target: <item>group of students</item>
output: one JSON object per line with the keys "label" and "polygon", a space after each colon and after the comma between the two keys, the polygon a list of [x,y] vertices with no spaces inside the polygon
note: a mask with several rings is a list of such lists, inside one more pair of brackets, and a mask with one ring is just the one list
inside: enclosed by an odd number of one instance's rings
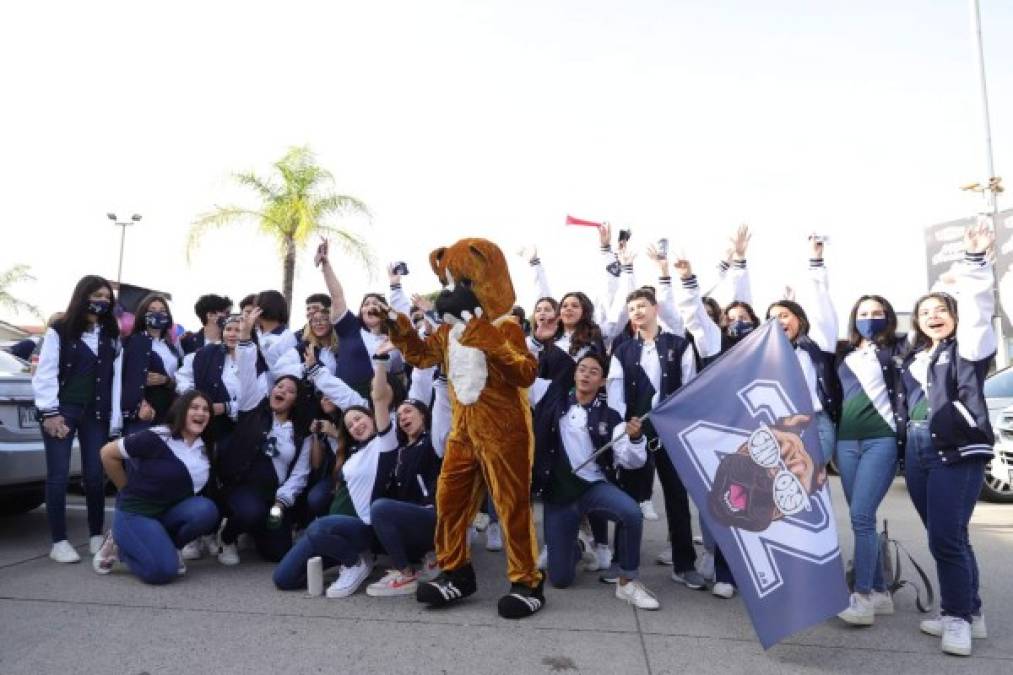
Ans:
{"label": "group of students", "polygon": [[[392,270],[389,297],[370,292],[352,312],[324,245],[316,257],[328,292],[307,297],[304,328],[292,332],[287,304],[276,290],[245,297],[236,314],[228,297],[203,295],[194,308],[203,327],[177,340],[167,298],[151,294],[137,305],[132,326],[122,334],[113,312],[113,289],[102,277],[86,276],[77,284],[65,313],[46,331],[33,384],[47,451],[47,512],[56,562],[76,562],[80,557],[66,539],[65,500],[70,451],[75,436],[80,444],[94,569],[107,574],[120,562],[147,583],[165,583],[186,571],[186,562],[208,553],[226,565],[239,564],[239,537],[246,533],[262,559],[277,563],[273,578],[278,589],[304,588],[311,557],[340,570],[326,596],[348,597],[372,575],[377,555],[387,555],[391,569],[366,589],[371,596],[423,594],[422,584],[439,574],[432,551],[441,458],[450,426],[449,383],[439,367],[413,369],[384,335],[384,317],[391,308],[408,315],[422,336],[440,321],[424,297],[408,298]],[[571,585],[579,569],[599,571],[601,580],[614,584],[616,597],[643,609],[658,609],[659,601],[639,579],[642,534],[656,474],[663,493],[670,546],[656,561],[673,566],[671,580],[725,599],[734,596],[737,582],[701,521],[706,553],[697,561],[687,491],[650,421],[641,418],[762,323],[752,304],[746,256],[750,235],[744,226],[735,233],[714,296],[725,294],[725,305],[703,295],[690,263],[652,246],[646,252],[659,271],[656,284],[637,284],[628,241],[613,252],[609,225],[600,226],[601,286],[594,299],[576,289],[555,300],[536,252],[529,259],[539,293],[529,323],[522,308],[514,309],[539,364],[539,379],[527,390],[535,424],[532,494],[544,503],[542,566],[553,587]],[[876,512],[902,462],[910,496],[926,528],[941,587],[941,615],[921,623],[921,631],[941,637],[943,652],[970,655],[973,638],[986,637],[977,566],[967,529],[994,442],[981,387],[997,348],[992,317],[991,229],[976,225],[965,234],[966,257],[946,291],[932,291],[916,301],[910,335],[900,335],[891,303],[877,294],[858,297],[850,312],[846,344],[839,349],[836,312],[830,298],[822,241],[811,237],[810,295],[805,308],[793,299],[777,298],[766,310],[793,345],[810,392],[824,463],[835,457],[850,510],[854,542],[854,589],[841,620],[863,626],[894,610],[877,549]],[[104,471],[119,490],[112,529],[103,534]]]}

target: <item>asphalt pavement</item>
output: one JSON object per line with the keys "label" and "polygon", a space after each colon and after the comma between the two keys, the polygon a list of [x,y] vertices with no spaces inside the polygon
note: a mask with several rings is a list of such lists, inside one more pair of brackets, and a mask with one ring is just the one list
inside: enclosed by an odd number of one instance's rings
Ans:
{"label": "asphalt pavement", "polygon": [[[759,645],[740,599],[722,600],[669,581],[670,569],[654,564],[654,557],[665,545],[664,521],[646,522],[642,579],[663,604],[659,612],[638,611],[614,598],[613,587],[600,583],[594,573],[582,573],[573,587],[563,590],[547,589],[547,607],[531,619],[515,622],[498,619],[495,600],[506,590],[504,554],[484,551],[482,534],[476,542],[474,559],[480,591],[454,608],[427,610],[410,598],[370,598],[361,590],[349,599],[308,598],[301,592],[278,592],[271,583],[271,565],[259,561],[254,551],[243,551],[241,565],[229,569],[210,559],[190,562],[186,576],[166,586],[146,586],[125,571],[99,577],[91,569],[83,500],[70,498],[70,538],[82,554],[82,563],[69,565],[50,562],[44,507],[19,517],[0,518],[0,673],[302,673],[722,673],[976,673],[1013,673],[1013,644],[1008,627],[1013,624],[1013,506],[980,503],[974,516],[972,536],[981,569],[982,591],[990,638],[975,642],[973,658],[948,657],[939,651],[939,639],[920,634],[913,592],[904,589],[896,596],[897,614],[878,618],[873,628],[852,628],[835,619],[798,634],[766,652]],[[898,478],[879,513],[889,519],[891,534],[902,541],[935,579],[922,528]],[[845,556],[850,557],[851,537],[838,480],[832,486]],[[655,506],[662,513],[661,489],[656,489]],[[107,503],[107,525],[112,514],[112,500]]]}

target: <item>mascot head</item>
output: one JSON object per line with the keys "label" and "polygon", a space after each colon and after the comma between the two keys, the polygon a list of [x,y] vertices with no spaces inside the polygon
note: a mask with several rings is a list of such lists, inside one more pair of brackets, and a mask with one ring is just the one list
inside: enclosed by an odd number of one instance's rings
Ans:
{"label": "mascot head", "polygon": [[490,241],[478,238],[468,238],[459,241],[449,247],[438,248],[430,254],[430,265],[444,287],[436,300],[436,312],[442,316],[447,314],[460,319],[462,311],[476,314],[475,309],[481,307],[481,314],[493,320],[510,312],[515,302],[515,294],[504,255],[498,246]]}

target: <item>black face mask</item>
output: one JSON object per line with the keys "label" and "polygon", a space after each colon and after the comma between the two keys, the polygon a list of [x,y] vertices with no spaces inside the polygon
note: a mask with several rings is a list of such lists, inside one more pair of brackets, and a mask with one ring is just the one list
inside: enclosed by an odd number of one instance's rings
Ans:
{"label": "black face mask", "polygon": [[102,317],[108,314],[111,308],[111,302],[104,300],[89,300],[87,307],[88,312],[97,316]]}
{"label": "black face mask", "polygon": [[164,312],[150,312],[145,315],[146,325],[151,328],[158,329],[164,329],[169,326],[170,322],[169,315]]}

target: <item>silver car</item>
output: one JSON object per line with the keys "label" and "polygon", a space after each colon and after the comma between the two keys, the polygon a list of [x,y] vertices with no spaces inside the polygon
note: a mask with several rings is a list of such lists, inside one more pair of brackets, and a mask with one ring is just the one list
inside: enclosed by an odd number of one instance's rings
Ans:
{"label": "silver car", "polygon": [[[29,364],[4,351],[0,351],[0,516],[21,513],[34,509],[43,503],[46,474],[46,459],[41,430],[36,417]],[[76,449],[71,454],[71,477],[80,476],[80,454]]]}
{"label": "silver car", "polygon": [[985,483],[981,493],[981,498],[988,501],[1013,503],[1013,368],[1007,368],[988,377],[985,382],[984,391],[996,442],[994,448],[995,456],[986,469]]}

